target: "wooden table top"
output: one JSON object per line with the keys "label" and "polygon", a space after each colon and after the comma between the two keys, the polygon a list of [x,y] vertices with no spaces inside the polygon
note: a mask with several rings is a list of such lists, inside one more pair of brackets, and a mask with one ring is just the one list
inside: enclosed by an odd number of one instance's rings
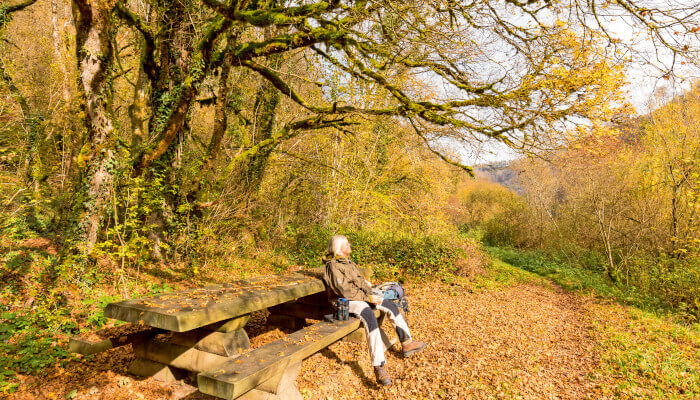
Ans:
{"label": "wooden table top", "polygon": [[111,303],[106,306],[104,313],[106,317],[154,327],[176,332],[183,332],[232,318],[316,293],[324,291],[325,287],[318,274],[310,274],[271,275],[220,285],[215,285],[194,289]]}

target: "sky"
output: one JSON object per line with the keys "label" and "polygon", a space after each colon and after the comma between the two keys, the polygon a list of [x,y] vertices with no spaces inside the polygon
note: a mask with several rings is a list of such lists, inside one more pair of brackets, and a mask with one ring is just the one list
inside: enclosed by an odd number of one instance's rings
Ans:
{"label": "sky", "polygon": [[[619,12],[612,12],[600,18],[601,23],[612,37],[617,39],[631,50],[626,53],[631,59],[627,72],[628,84],[625,89],[627,93],[626,98],[634,108],[637,115],[647,114],[660,104],[652,100],[657,91],[664,91],[668,98],[678,95],[690,88],[691,83],[700,79],[700,62],[697,53],[688,60],[677,56],[674,71],[677,76],[664,79],[660,70],[672,64],[673,56],[671,52],[655,46],[647,31],[636,28],[630,19]],[[463,147],[458,151],[462,158],[462,162],[468,165],[474,165],[512,160],[523,157],[519,153],[496,141],[489,141],[468,149]],[[672,7],[688,7],[692,10],[698,10],[692,19],[699,24],[700,0],[641,0],[637,3],[645,2],[650,9],[654,6],[662,9]],[[680,44],[688,43],[695,52],[700,51],[699,34],[671,36],[674,40],[678,37],[682,37]]]}
{"label": "sky", "polygon": [[[630,83],[627,88],[628,92],[627,99],[635,108],[637,115],[643,115],[648,113],[654,108],[655,104],[652,99],[654,94],[657,90],[666,90],[670,96],[674,96],[680,94],[689,88],[690,80],[675,83],[656,77],[650,76],[643,66],[637,66],[631,70],[628,76]],[[471,165],[488,164],[503,161],[509,161],[522,158],[522,154],[497,141],[493,140],[478,145],[473,148],[459,148],[460,145],[456,144],[463,163],[467,165]]]}

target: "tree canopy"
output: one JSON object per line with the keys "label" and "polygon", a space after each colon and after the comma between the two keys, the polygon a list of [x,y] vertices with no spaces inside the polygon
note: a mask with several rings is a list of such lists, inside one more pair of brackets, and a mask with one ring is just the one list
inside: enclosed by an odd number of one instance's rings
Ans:
{"label": "tree canopy", "polygon": [[[107,234],[105,222],[115,197],[125,198],[125,189],[141,181],[159,194],[147,202],[141,195],[136,202],[144,206],[139,217],[143,226],[165,226],[168,216],[185,207],[197,217],[221,192],[223,182],[236,186],[240,204],[248,204],[258,191],[272,154],[302,135],[314,131],[327,135],[355,135],[384,119],[400,129],[381,133],[412,132],[402,140],[470,173],[452,146],[494,141],[526,153],[557,146],[566,138],[562,133],[586,121],[609,121],[629,111],[623,90],[628,63],[643,60],[669,78],[677,66],[697,62],[700,17],[694,4],[640,0],[500,1],[325,1],[113,0],[105,1],[73,0],[69,14],[52,1],[54,52],[57,64],[72,62],[75,67],[60,66],[66,119],[60,140],[61,152],[47,157],[46,121],[56,122],[41,102],[30,102],[5,68],[2,78],[23,111],[22,127],[33,132],[24,140],[26,178],[38,199],[50,175],[49,160],[68,159],[61,171],[70,197],[61,206],[59,221],[89,254],[99,237]],[[44,6],[40,0],[3,3],[0,13],[3,30],[15,16]],[[650,48],[656,53],[656,60],[646,57]],[[13,69],[21,71],[21,63],[13,62]],[[54,22],[65,19],[63,29]],[[634,41],[647,40],[648,47]]]}

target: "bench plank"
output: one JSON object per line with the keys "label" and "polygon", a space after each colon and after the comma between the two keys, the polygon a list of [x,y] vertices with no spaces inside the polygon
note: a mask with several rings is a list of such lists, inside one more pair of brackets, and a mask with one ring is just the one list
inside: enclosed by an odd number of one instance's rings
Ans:
{"label": "bench plank", "polygon": [[154,327],[176,332],[187,331],[236,317],[302,297],[324,291],[325,287],[322,280],[314,276],[297,274],[291,275],[272,275],[245,281],[239,281],[222,285],[213,285],[202,288],[163,294],[145,298],[128,300],[108,304],[103,312],[106,317]]}
{"label": "bench plank", "polygon": [[[352,318],[348,321],[320,322],[288,335],[284,338],[277,340],[244,355],[235,360],[228,361],[211,370],[200,373],[197,378],[199,390],[203,393],[226,399],[235,399],[249,391],[282,374],[287,366],[301,361],[346,336],[360,327],[361,321],[357,318]],[[380,311],[374,311],[377,316]]]}

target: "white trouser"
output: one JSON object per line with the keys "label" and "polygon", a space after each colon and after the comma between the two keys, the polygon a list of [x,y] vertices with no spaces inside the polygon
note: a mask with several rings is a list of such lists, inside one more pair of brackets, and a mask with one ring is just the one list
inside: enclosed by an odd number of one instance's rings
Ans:
{"label": "white trouser", "polygon": [[[361,319],[367,335],[368,344],[373,366],[382,366],[385,362],[384,349],[377,319],[369,303],[362,301],[349,301],[349,313],[356,315]],[[376,308],[388,316],[398,336],[399,340],[403,343],[411,338],[410,331],[403,316],[400,313],[397,305],[392,300],[384,300]]]}

